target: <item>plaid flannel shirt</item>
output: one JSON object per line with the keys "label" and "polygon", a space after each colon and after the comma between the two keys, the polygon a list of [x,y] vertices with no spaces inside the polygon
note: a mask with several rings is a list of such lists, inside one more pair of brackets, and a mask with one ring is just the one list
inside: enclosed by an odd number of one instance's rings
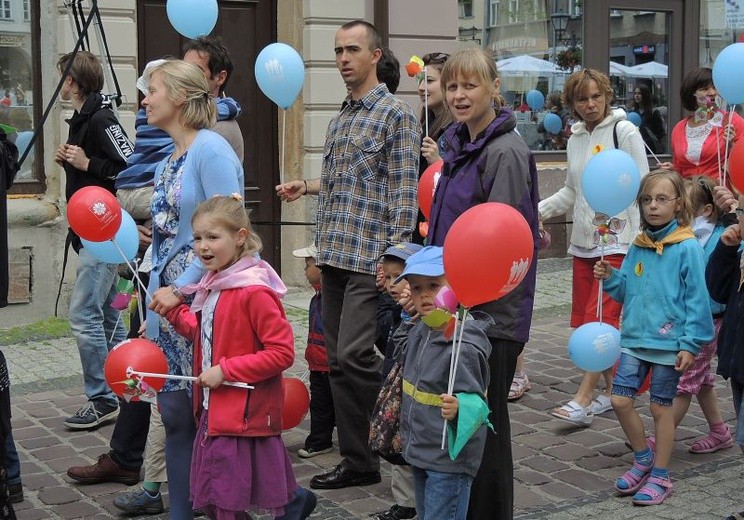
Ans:
{"label": "plaid flannel shirt", "polygon": [[375,275],[378,260],[388,246],[410,240],[418,212],[417,197],[418,169],[421,135],[421,127],[411,108],[388,92],[386,85],[380,83],[356,103],[347,98],[339,112],[330,123],[327,130],[317,216],[318,263],[356,272]]}

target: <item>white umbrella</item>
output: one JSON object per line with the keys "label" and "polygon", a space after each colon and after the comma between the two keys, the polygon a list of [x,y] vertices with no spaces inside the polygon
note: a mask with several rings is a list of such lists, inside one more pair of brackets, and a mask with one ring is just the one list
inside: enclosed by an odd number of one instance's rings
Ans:
{"label": "white umbrella", "polygon": [[514,57],[502,59],[496,62],[497,67],[500,74],[513,75],[529,75],[548,76],[552,74],[567,74],[567,72],[554,64],[548,61],[540,59],[527,55],[520,55]]}
{"label": "white umbrella", "polygon": [[645,63],[641,64],[629,68],[631,76],[635,77],[652,78],[668,78],[668,66],[664,64],[653,61]]}
{"label": "white umbrella", "polygon": [[615,62],[610,60],[609,65],[609,72],[611,76],[628,76],[633,75],[632,68]]}

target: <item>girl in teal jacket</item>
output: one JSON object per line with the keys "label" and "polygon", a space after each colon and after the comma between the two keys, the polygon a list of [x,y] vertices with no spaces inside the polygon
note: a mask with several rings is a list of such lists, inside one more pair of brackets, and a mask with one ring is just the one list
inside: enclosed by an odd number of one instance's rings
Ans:
{"label": "girl in teal jacket", "polygon": [[[611,297],[623,304],[621,339],[621,358],[613,383],[612,405],[635,454],[634,466],[616,481],[615,488],[621,495],[633,495],[633,503],[637,505],[653,505],[661,503],[672,494],[673,485],[667,469],[673,445],[675,432],[674,413],[672,406],[680,375],[689,368],[703,345],[713,339],[714,331],[709,299],[705,284],[705,263],[703,250],[690,227],[691,217],[690,203],[681,177],[675,172],[658,170],[643,177],[637,200],[641,213],[641,233],[633,242],[619,270],[613,268],[607,260],[600,260],[595,264],[594,273],[596,278],[605,280],[604,289]],[[650,391],[651,413],[654,418],[656,439],[656,454],[647,446],[643,422],[633,404],[634,398],[648,371],[652,370]]]}

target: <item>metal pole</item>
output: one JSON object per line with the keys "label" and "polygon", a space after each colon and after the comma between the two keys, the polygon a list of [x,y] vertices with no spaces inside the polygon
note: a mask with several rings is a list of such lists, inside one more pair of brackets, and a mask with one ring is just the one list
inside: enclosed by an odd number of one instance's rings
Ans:
{"label": "metal pole", "polygon": [[[99,55],[103,55],[104,51],[104,46],[101,31],[101,21],[99,17],[100,12],[96,12],[96,19],[92,22],[95,28],[95,34],[98,47],[98,51]],[[109,89],[114,88],[114,84],[112,72],[110,66],[103,66],[103,70],[106,83]],[[116,102],[112,102],[110,107],[118,120],[119,116]],[[93,9],[93,2],[96,0],[88,0],[89,10],[89,17]]]}

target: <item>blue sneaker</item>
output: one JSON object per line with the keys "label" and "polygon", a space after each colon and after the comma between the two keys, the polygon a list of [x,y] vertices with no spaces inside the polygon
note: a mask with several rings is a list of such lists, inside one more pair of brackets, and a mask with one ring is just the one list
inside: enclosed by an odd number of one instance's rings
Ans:
{"label": "blue sneaker", "polygon": [[154,498],[143,489],[124,493],[116,497],[113,502],[114,506],[130,515],[157,514],[162,513],[164,509],[161,493],[159,491]]}

